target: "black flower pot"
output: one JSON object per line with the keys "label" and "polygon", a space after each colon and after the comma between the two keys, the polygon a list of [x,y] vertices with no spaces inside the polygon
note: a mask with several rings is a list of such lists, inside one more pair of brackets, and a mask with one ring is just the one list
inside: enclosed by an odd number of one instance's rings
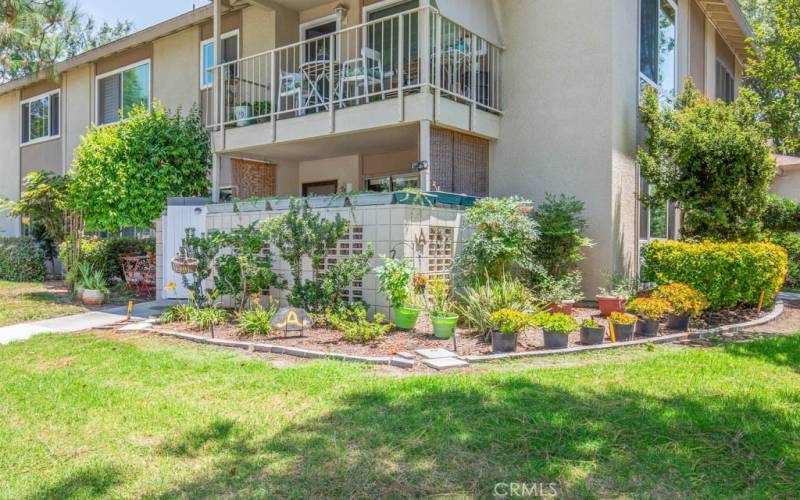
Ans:
{"label": "black flower pot", "polygon": [[641,320],[637,322],[637,334],[644,337],[657,337],[659,332],[660,322],[657,320]]}
{"label": "black flower pot", "polygon": [[582,326],[580,332],[581,345],[595,345],[602,344],[604,340],[605,334],[605,328],[601,326],[602,327],[590,327]]}
{"label": "black flower pot", "polygon": [[626,324],[622,324],[614,323],[613,326],[615,335],[615,339],[617,342],[621,342],[633,340],[634,332],[637,323]]}
{"label": "black flower pot", "polygon": [[544,338],[544,342],[545,348],[550,349],[562,349],[568,347],[568,334],[557,332],[549,332],[545,330],[543,334]]}
{"label": "black flower pot", "polygon": [[669,314],[671,315],[667,315],[666,325],[668,329],[679,331],[687,331],[689,326],[689,316],[678,316]]}
{"label": "black flower pot", "polygon": [[518,334],[506,334],[498,332],[492,332],[492,351],[498,353],[515,352],[518,338]]}

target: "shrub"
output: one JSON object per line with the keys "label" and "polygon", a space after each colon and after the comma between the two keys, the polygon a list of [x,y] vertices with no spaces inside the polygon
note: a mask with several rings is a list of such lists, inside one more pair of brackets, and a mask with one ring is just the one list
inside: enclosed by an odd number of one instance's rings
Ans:
{"label": "shrub", "polygon": [[45,254],[41,247],[31,238],[23,237],[21,238],[0,238],[0,279],[14,282],[35,281],[44,281],[47,272],[45,264]]}
{"label": "shrub", "polygon": [[493,330],[504,334],[514,334],[519,333],[532,325],[532,319],[529,314],[515,310],[509,309],[500,309],[490,315],[492,327]]}
{"label": "shrub", "polygon": [[384,265],[376,270],[377,276],[379,283],[379,291],[384,294],[395,308],[412,306],[414,292],[411,288],[411,282],[414,275],[413,263],[405,259],[397,259],[384,257]]}
{"label": "shrub", "polygon": [[774,195],[770,195],[766,211],[762,217],[763,225],[766,230],[778,232],[787,231],[795,232],[800,231],[800,201],[789,198],[784,198]]}
{"label": "shrub", "polygon": [[265,308],[258,304],[252,309],[240,312],[237,317],[237,328],[240,333],[247,335],[268,335],[272,330],[271,321],[277,312],[277,306],[271,302],[269,307]]}
{"label": "shrub", "polygon": [[579,324],[576,319],[566,314],[560,313],[553,314],[542,314],[537,317],[537,325],[549,333],[557,333],[566,335],[578,329],[579,328]]}
{"label": "shrub", "polygon": [[612,297],[621,297],[628,298],[636,294],[639,282],[637,278],[632,276],[628,276],[624,274],[615,273],[610,275],[606,273],[604,276],[609,283],[609,287],[599,287],[598,292],[600,295]]}
{"label": "shrub", "polygon": [[709,309],[716,310],[741,306],[757,306],[763,292],[764,304],[772,305],[784,281],[788,267],[786,250],[772,243],[690,243],[669,241],[671,242],[653,242],[643,248],[642,281],[663,284],[677,282],[684,283],[705,294],[709,301]]}
{"label": "shrub", "polygon": [[195,305],[204,306],[208,303],[208,299],[205,288],[205,282],[211,276],[215,259],[221,248],[219,233],[197,235],[195,228],[186,228],[179,255],[198,260],[196,269],[191,275],[181,275],[182,281],[189,294],[190,301]]}
{"label": "shrub", "polygon": [[788,271],[786,281],[786,285],[795,288],[800,287],[800,233],[785,231],[780,232],[768,232],[766,240],[780,246],[786,250],[788,257]]}
{"label": "shrub", "polygon": [[537,262],[534,255],[535,246],[539,236],[536,222],[526,214],[529,209],[529,202],[516,198],[483,198],[467,210],[465,216],[467,223],[474,227],[474,231],[454,261],[453,271],[460,282],[472,282],[518,272],[523,275],[539,275],[543,273],[543,269]]}
{"label": "shrub", "polygon": [[591,319],[585,319],[581,322],[581,326],[588,328],[600,328],[601,324],[595,320]]}
{"label": "shrub", "polygon": [[101,270],[92,268],[94,267],[85,263],[81,263],[80,273],[79,286],[85,290],[92,290],[107,293],[109,292],[109,288]]}
{"label": "shrub", "polygon": [[653,297],[663,299],[669,303],[672,313],[679,316],[683,316],[698,317],[708,306],[708,300],[704,294],[683,283],[672,283],[657,287],[652,294]]}
{"label": "shrub", "polygon": [[574,271],[560,277],[556,277],[549,275],[544,275],[534,288],[537,297],[546,303],[559,304],[564,301],[569,300],[581,300],[583,297],[580,291],[581,281],[582,280],[580,272]]}
{"label": "shrub", "polygon": [[172,306],[171,306],[164,310],[159,317],[160,322],[165,323],[171,323],[181,321],[189,321],[190,318],[194,309],[192,306],[185,304],[177,304]]}
{"label": "shrub", "polygon": [[493,328],[491,318],[491,314],[502,309],[508,309],[522,311],[526,311],[534,308],[533,300],[526,286],[507,275],[503,274],[498,278],[488,280],[482,283],[466,287],[463,291],[458,293],[458,303],[456,307],[457,312],[463,317],[467,326],[474,329],[480,334],[489,334]]}
{"label": "shrub", "polygon": [[[87,238],[80,241],[80,262],[88,263],[96,270],[101,272],[105,280],[109,283],[115,280],[124,280],[123,272],[119,257],[123,254],[130,254],[141,255],[154,250],[154,240],[150,238],[141,239],[129,238]],[[63,242],[60,247],[61,259],[65,261],[69,243]]]}
{"label": "shrub", "polygon": [[561,278],[571,273],[575,272],[577,263],[583,259],[582,248],[591,245],[591,240],[581,235],[586,227],[586,222],[582,215],[584,208],[584,203],[573,197],[568,197],[563,194],[557,197],[548,193],[545,197],[545,201],[533,212],[532,218],[538,224],[539,238],[534,247],[535,258],[542,264],[549,275],[557,278]]}
{"label": "shrub", "polygon": [[333,328],[342,332],[344,339],[349,342],[365,343],[381,337],[390,331],[394,326],[390,323],[384,323],[385,319],[384,315],[380,313],[376,313],[372,321],[367,320],[366,309],[362,306],[356,306],[351,308],[343,308],[337,312],[329,312],[326,316],[326,320]]}
{"label": "shrub", "polygon": [[206,330],[210,329],[212,325],[217,326],[223,323],[228,317],[228,313],[223,310],[213,307],[206,308],[194,307],[190,314],[189,320],[190,324],[196,328]]}
{"label": "shrub", "polygon": [[626,307],[627,311],[637,315],[646,320],[658,320],[665,314],[672,311],[669,301],[659,298],[638,297],[640,298],[633,299]]}
{"label": "shrub", "polygon": [[618,311],[612,313],[609,318],[612,323],[620,325],[627,325],[636,323],[639,319],[635,316],[630,314],[619,312]]}

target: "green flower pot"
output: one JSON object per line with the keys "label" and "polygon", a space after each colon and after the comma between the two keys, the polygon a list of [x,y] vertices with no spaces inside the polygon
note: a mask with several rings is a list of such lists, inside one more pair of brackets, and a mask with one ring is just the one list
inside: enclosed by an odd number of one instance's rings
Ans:
{"label": "green flower pot", "polygon": [[448,339],[453,335],[458,322],[459,316],[455,315],[453,316],[435,317],[431,317],[435,337],[442,339]]}
{"label": "green flower pot", "polygon": [[404,330],[410,330],[415,328],[419,313],[418,309],[402,307],[394,307],[395,319],[395,324],[397,328]]}

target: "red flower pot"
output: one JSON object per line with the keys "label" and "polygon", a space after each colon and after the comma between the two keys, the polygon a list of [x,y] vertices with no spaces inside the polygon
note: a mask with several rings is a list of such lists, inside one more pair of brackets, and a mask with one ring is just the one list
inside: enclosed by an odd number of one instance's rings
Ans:
{"label": "red flower pot", "polygon": [[620,297],[597,295],[596,298],[601,316],[606,317],[610,316],[614,312],[624,312],[625,305],[628,300],[624,297]]}
{"label": "red flower pot", "polygon": [[561,313],[571,315],[575,301],[573,300],[569,300],[565,301],[562,301],[560,305],[553,303],[548,303],[547,308],[548,312],[552,314]]}

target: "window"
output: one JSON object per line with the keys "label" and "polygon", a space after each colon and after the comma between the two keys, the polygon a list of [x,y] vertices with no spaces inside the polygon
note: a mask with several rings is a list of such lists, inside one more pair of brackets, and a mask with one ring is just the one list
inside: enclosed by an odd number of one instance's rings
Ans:
{"label": "window", "polygon": [[[397,58],[399,43],[399,18],[395,17],[391,20],[373,24],[368,27],[366,37],[369,47],[381,53],[383,61],[384,70],[393,70],[398,63]],[[367,21],[374,21],[396,15],[419,8],[419,0],[407,0],[405,1],[390,2],[388,6],[380,7],[371,6],[365,9]],[[404,51],[406,60],[415,60],[418,56],[418,14],[414,13],[407,16],[404,20]]]}
{"label": "window", "polygon": [[673,101],[677,93],[677,52],[676,48],[677,40],[676,20],[677,6],[673,0],[641,0],[640,21],[640,88],[643,89],[648,85],[655,87],[663,99],[669,102]]}
{"label": "window", "polygon": [[382,192],[396,191],[406,189],[419,189],[419,174],[403,174],[405,175],[373,177],[365,180],[365,191]]}
{"label": "window", "polygon": [[[213,72],[210,68],[215,67],[215,57],[214,40],[211,39],[201,42],[201,69],[200,80],[201,88],[205,88],[210,87],[213,83]],[[226,33],[221,36],[222,48],[222,63],[236,61],[239,57],[239,33],[238,30]],[[232,70],[235,74],[235,65],[231,65]]]}
{"label": "window", "polygon": [[60,91],[56,91],[50,93],[32,98],[22,102],[21,107],[21,142],[24,144],[55,138],[59,136],[59,111]]}
{"label": "window", "polygon": [[[674,237],[675,229],[675,212],[674,208],[671,204],[667,203],[663,205],[647,207],[642,203],[640,203],[640,240],[647,241],[655,239],[670,239]],[[641,189],[643,193],[649,192],[652,188],[641,179]]]}
{"label": "window", "polygon": [[720,61],[716,61],[716,97],[723,100],[727,103],[731,103],[735,98],[735,88],[734,79],[730,71]]}
{"label": "window", "polygon": [[[300,36],[303,41],[308,41],[305,46],[302,52],[303,61],[325,61],[329,59],[333,51],[331,49],[331,39],[330,35],[336,33],[339,27],[338,15],[329,16],[302,24],[300,28]],[[335,37],[333,37],[334,43],[335,50]]]}
{"label": "window", "polygon": [[150,108],[150,62],[147,61],[116,70],[97,77],[97,123],[101,125],[113,123],[126,116],[137,104]]}

